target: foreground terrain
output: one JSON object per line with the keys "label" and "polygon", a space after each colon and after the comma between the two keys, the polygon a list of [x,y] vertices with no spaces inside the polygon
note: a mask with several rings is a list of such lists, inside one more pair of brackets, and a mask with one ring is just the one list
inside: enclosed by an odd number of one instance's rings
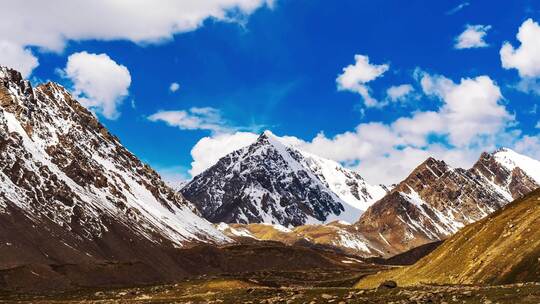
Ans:
{"label": "foreground terrain", "polygon": [[[424,286],[404,288],[359,290],[350,288],[350,286],[318,287],[309,287],[293,284],[301,282],[300,277],[313,275],[306,273],[266,273],[268,279],[282,280],[286,276],[294,278],[282,287],[270,287],[257,280],[265,276],[253,274],[251,278],[243,279],[231,277],[200,278],[171,285],[166,285],[117,289],[101,289],[83,290],[52,295],[30,295],[0,294],[0,303],[157,303],[296,303],[454,303],[479,303],[483,304],[498,303],[540,303],[540,284],[536,283],[478,287],[474,286]],[[328,281],[325,283],[336,283],[335,279],[340,273],[326,273]],[[361,274],[345,273],[343,278],[350,278]],[[347,285],[345,280],[336,285],[342,284]]]}

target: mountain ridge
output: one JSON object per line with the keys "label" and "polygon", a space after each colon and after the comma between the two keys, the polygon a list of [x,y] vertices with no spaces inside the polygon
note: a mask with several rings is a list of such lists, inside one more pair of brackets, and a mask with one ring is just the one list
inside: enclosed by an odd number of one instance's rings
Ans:
{"label": "mountain ridge", "polygon": [[[387,258],[426,244],[443,240],[457,232],[466,225],[479,220],[499,209],[515,198],[519,198],[539,187],[540,183],[531,177],[540,167],[540,162],[517,153],[507,148],[501,148],[491,153],[484,152],[470,169],[454,168],[442,161],[429,157],[412,171],[403,181],[396,185],[383,197],[371,205],[353,224],[339,227],[331,223],[298,225],[284,231],[255,223],[222,225],[221,230],[230,237],[240,242],[247,238],[279,241],[290,244],[300,240],[364,257],[375,256]],[[518,166],[528,167],[523,170]]]}
{"label": "mountain ridge", "polygon": [[[181,195],[168,187],[154,170],[141,162],[120,143],[92,114],[76,101],[66,89],[57,84],[50,82],[34,87],[16,71],[2,67],[0,71],[0,173],[0,223],[4,245],[0,247],[0,255],[13,257],[0,261],[0,268],[36,263],[45,264],[64,262],[94,262],[108,260],[141,260],[166,272],[175,261],[165,257],[169,249],[192,246],[201,243],[224,244],[232,241],[196,214],[196,208]],[[161,256],[168,268],[152,260],[151,256]],[[23,248],[26,253],[16,255]],[[180,270],[170,270],[175,274]]]}
{"label": "mountain ridge", "polygon": [[[410,175],[406,178],[384,197],[375,203],[363,214],[355,225],[366,238],[375,244],[386,247],[388,254],[396,254],[427,243],[444,239],[453,234],[466,225],[481,219],[504,206],[509,202],[526,194],[540,187],[540,183],[531,177],[540,167],[540,162],[519,154],[507,148],[502,148],[492,153],[482,153],[478,160],[470,169],[452,168],[443,161],[429,158],[412,171]],[[519,168],[511,159],[519,159],[530,168]],[[507,164],[503,165],[501,159],[506,160]]]}

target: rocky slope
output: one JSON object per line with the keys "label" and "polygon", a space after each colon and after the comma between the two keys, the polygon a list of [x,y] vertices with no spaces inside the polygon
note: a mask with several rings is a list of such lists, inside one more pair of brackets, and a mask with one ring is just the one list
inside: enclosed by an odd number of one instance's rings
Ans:
{"label": "rocky slope", "polygon": [[9,269],[29,264],[54,265],[65,263],[99,263],[117,261],[141,261],[155,268],[152,275],[162,276],[175,275],[181,272],[174,260],[166,256],[166,250],[202,243],[222,244],[230,240],[197,214],[193,205],[165,185],[156,172],[142,163],[121,145],[118,139],[112,135],[60,85],[51,82],[34,87],[17,72],[6,68],[0,68],[0,257],[0,269]]}
{"label": "rocky slope", "polygon": [[307,224],[326,223],[338,219],[349,221],[356,221],[359,215],[388,191],[385,187],[369,185],[358,173],[346,169],[337,163],[299,150],[282,143],[278,137],[267,130],[251,145],[225,156],[216,164],[196,177],[180,191],[189,200],[194,203],[205,218],[214,223],[224,222],[229,223],[274,223],[289,227]]}
{"label": "rocky slope", "polygon": [[224,223],[216,224],[217,228],[229,237],[240,243],[250,243],[254,241],[277,241],[289,245],[299,245],[355,255],[361,257],[379,256],[383,255],[381,249],[374,247],[360,234],[356,230],[351,224],[335,221],[324,225],[304,225],[291,228],[287,228],[278,224],[268,224],[264,223],[254,224],[228,224]]}
{"label": "rocky slope", "polygon": [[452,168],[444,162],[430,158],[420,165],[403,181],[384,197],[369,208],[355,225],[360,233],[375,247],[384,247],[385,254],[392,255],[431,242],[447,238],[466,225],[477,221],[499,209],[514,199],[522,196],[539,187],[540,183],[540,162],[519,154],[509,149],[502,149],[491,154],[483,153],[471,169]]}
{"label": "rocky slope", "polygon": [[381,281],[389,279],[396,280],[399,285],[438,284],[505,284],[509,283],[537,281],[540,274],[540,232],[537,228],[540,224],[540,190],[536,190],[528,195],[509,204],[498,211],[480,221],[465,227],[435,250],[412,266],[380,273],[360,281],[357,287],[376,287]]}

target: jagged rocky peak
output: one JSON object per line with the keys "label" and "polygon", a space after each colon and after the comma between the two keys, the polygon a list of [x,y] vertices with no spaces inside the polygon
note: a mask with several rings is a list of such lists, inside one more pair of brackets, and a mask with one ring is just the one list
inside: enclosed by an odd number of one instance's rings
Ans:
{"label": "jagged rocky peak", "polygon": [[492,153],[482,153],[473,167],[467,170],[448,166],[445,162],[430,158],[420,165],[388,194],[369,208],[361,217],[356,226],[372,243],[385,246],[389,254],[401,252],[422,244],[446,238],[456,232],[465,225],[479,220],[499,209],[514,199],[518,198],[540,187],[540,162],[506,148],[502,148]]}
{"label": "jagged rocky peak", "polygon": [[344,168],[337,163],[300,150],[287,144],[280,138],[269,131],[265,131],[251,145],[229,154],[222,158],[213,166],[193,179],[189,184],[182,188],[181,192],[194,203],[203,215],[212,222],[243,223],[273,223],[288,226],[296,226],[308,223],[323,223],[338,219],[354,222],[365,209],[388,191],[385,187],[370,185],[356,172]]}
{"label": "jagged rocky peak", "polygon": [[261,153],[265,155],[274,154],[282,158],[281,161],[286,161],[283,157],[287,157],[290,152],[293,151],[288,151],[288,147],[283,144],[278,137],[268,130],[262,132],[259,136],[254,143],[249,146],[248,153]]}
{"label": "jagged rocky peak", "polygon": [[409,193],[411,189],[415,191],[421,191],[425,188],[428,187],[431,183],[440,178],[449,171],[453,169],[443,161],[430,157],[429,158],[413,170],[406,179],[395,187],[395,191],[400,191],[404,192]]}
{"label": "jagged rocky peak", "polygon": [[[0,165],[0,221],[16,215],[35,223],[45,231],[63,229],[67,238],[76,238],[88,245],[98,240],[125,239],[142,239],[155,243],[167,244],[178,247],[194,242],[223,242],[229,240],[205,220],[198,216],[193,205],[167,186],[155,171],[122,146],[119,140],[108,132],[92,113],[78,103],[65,88],[58,84],[50,82],[34,87],[16,71],[4,67],[0,69]],[[109,244],[110,248],[120,245]]]}

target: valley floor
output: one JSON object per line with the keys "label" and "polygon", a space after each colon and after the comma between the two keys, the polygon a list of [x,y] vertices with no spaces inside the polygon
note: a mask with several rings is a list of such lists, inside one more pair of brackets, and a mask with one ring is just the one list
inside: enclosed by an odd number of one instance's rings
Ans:
{"label": "valley floor", "polygon": [[358,290],[351,288],[355,281],[366,273],[354,272],[312,272],[260,272],[236,276],[202,277],[169,285],[164,285],[114,289],[92,289],[52,295],[24,294],[0,294],[0,303],[34,303],[38,304],[53,303],[201,303],[269,303],[334,303],[338,304],[349,303],[467,303],[493,304],[498,303],[540,303],[540,283],[533,283],[483,287],[469,286],[424,286],[409,288]]}

